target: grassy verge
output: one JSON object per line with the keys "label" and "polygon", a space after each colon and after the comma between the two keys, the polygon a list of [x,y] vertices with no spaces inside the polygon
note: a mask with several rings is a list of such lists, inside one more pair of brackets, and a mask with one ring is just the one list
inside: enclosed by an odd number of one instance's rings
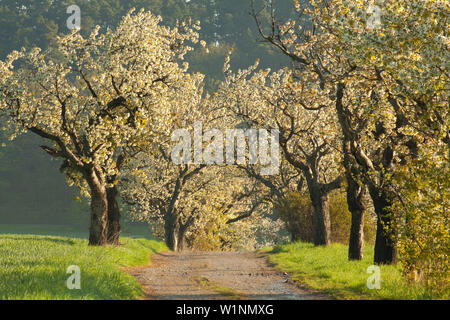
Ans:
{"label": "grassy verge", "polygon": [[398,266],[380,266],[381,289],[368,289],[367,282],[371,274],[367,273],[367,268],[373,264],[373,248],[368,246],[365,250],[365,258],[361,261],[347,261],[348,246],[340,244],[335,244],[325,247],[315,247],[311,244],[298,242],[278,246],[274,248],[269,248],[262,250],[267,256],[270,263],[274,264],[278,269],[290,273],[295,281],[339,299],[394,299],[399,300],[422,299],[449,299],[449,293],[442,293],[438,295],[433,295],[422,286],[406,282],[402,276]]}
{"label": "grassy verge", "polygon": [[[121,237],[122,247],[89,247],[86,239],[48,235],[10,234],[0,234],[0,299],[120,299],[137,299],[143,296],[143,290],[133,277],[119,270],[119,267],[144,265],[148,263],[150,254],[167,249],[164,244],[158,241],[139,238],[135,239],[127,237]],[[67,279],[72,275],[67,273],[67,268],[72,265],[77,265],[81,272],[81,290],[69,290],[66,285]]]}

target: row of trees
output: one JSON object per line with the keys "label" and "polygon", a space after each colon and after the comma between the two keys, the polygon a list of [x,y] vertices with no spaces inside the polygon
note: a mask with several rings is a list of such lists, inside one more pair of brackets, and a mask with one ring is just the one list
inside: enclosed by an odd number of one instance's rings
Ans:
{"label": "row of trees", "polygon": [[303,174],[314,209],[314,244],[329,244],[329,221],[328,194],[346,181],[348,207],[352,215],[349,249],[349,259],[363,259],[363,226],[365,207],[364,196],[367,189],[378,217],[374,263],[397,263],[398,249],[406,272],[422,273],[432,279],[436,273],[441,284],[448,280],[448,194],[449,120],[448,60],[449,56],[448,27],[449,5],[442,2],[426,1],[386,1],[382,4],[380,23],[374,26],[367,11],[370,1],[337,1],[311,1],[306,5],[295,0],[298,18],[279,25],[272,2],[272,19],[270,25],[264,25],[259,18],[257,6],[253,0],[253,14],[261,36],[291,59],[292,66],[276,72],[251,68],[235,73],[229,72],[229,65],[225,64],[226,80],[219,88],[217,102],[227,108],[237,117],[266,128],[277,128],[280,132],[280,144],[286,161]]}
{"label": "row of trees", "polygon": [[[97,27],[87,39],[77,33],[58,39],[58,45],[43,53],[38,49],[14,51],[2,65],[2,113],[17,130],[27,130],[47,140],[50,144],[41,147],[50,155],[64,159],[63,167],[70,184],[76,184],[91,197],[91,217],[90,244],[118,243],[120,214],[117,202],[116,177],[142,141],[151,141],[153,136],[158,136],[170,120],[174,105],[188,103],[189,92],[197,92],[198,76],[186,74],[187,66],[181,66],[176,62],[181,60],[189,49],[185,41],[197,42],[198,34],[192,30],[198,26],[184,23],[173,29],[159,26],[160,19],[142,11],[135,15],[128,14],[116,30],[99,35]],[[14,70],[14,63],[20,64],[20,69]]]}
{"label": "row of trees", "polygon": [[[257,208],[249,198],[254,194],[243,180],[228,170],[224,172],[204,165],[175,166],[170,157],[171,135],[177,127],[188,128],[200,120],[213,127],[223,127],[226,122],[210,123],[220,114],[206,109],[207,99],[203,95],[203,75],[189,72],[184,57],[198,41],[199,26],[189,19],[180,22],[173,28],[162,26],[160,18],[142,10],[135,14],[129,12],[116,29],[99,35],[99,26],[86,38],[78,32],[57,39],[57,45],[43,52],[39,49],[13,51],[1,65],[3,78],[1,86],[2,116],[13,139],[21,132],[30,132],[48,141],[40,147],[53,157],[64,159],[60,171],[65,172],[69,185],[76,185],[91,201],[91,217],[89,241],[91,245],[119,244],[120,222],[119,187],[122,191],[122,200],[131,207],[131,213],[140,220],[155,220],[162,223],[166,242],[171,249],[182,250],[189,227],[209,224],[219,212],[224,216],[219,222],[221,228],[232,224],[242,229],[240,221],[249,216],[245,208]],[[221,243],[226,245],[237,231],[233,230],[220,236]],[[225,189],[223,181],[232,179]]]}
{"label": "row of trees", "polygon": [[[96,25],[100,25],[103,29],[116,28],[121,19],[131,7],[143,8],[163,17],[162,25],[174,26],[176,22],[190,16],[194,20],[200,20],[202,29],[198,30],[200,37],[208,42],[208,47],[189,52],[186,56],[191,71],[199,71],[206,75],[205,80],[207,90],[215,89],[222,78],[222,64],[227,52],[232,46],[236,49],[232,64],[243,67],[251,63],[258,57],[263,58],[263,65],[277,67],[287,61],[268,45],[258,40],[256,27],[249,17],[250,7],[248,2],[215,1],[203,0],[187,2],[183,0],[130,0],[124,1],[83,0],[75,2],[81,8],[81,34],[87,38]],[[13,143],[8,142],[8,135],[0,132],[0,145],[6,144],[0,150],[2,165],[0,172],[0,221],[4,223],[48,223],[85,225],[89,222],[84,208],[88,205],[88,201],[79,202],[76,188],[65,187],[63,178],[59,175],[57,161],[48,162],[46,157],[36,145],[43,144],[31,134],[25,134]],[[66,11],[71,2],[40,0],[18,1],[5,0],[0,2],[0,59],[4,59],[11,51],[37,46],[44,50],[56,44],[56,37],[70,33],[66,23],[70,15]],[[277,12],[284,17],[291,11],[292,4],[288,2]],[[69,204],[70,210],[66,210],[64,203]]]}
{"label": "row of trees", "polygon": [[[151,220],[164,236],[169,247],[175,250],[183,249],[187,238],[192,246],[201,233],[206,240],[219,239],[220,247],[227,247],[239,232],[249,232],[250,222],[263,224],[267,208],[285,199],[290,190],[308,191],[313,208],[313,240],[316,245],[328,245],[331,241],[329,194],[345,186],[351,219],[348,259],[363,259],[367,191],[377,217],[374,263],[397,263],[398,252],[406,274],[421,272],[440,285],[447,280],[449,243],[448,214],[449,149],[448,78],[449,43],[446,29],[449,7],[446,3],[430,1],[385,1],[381,22],[374,27],[366,13],[370,1],[316,1],[306,3],[292,1],[298,16],[279,24],[274,1],[261,9],[255,1],[251,2],[255,24],[262,39],[289,59],[292,64],[277,71],[258,69],[258,63],[235,73],[231,71],[230,56],[225,60],[224,77],[212,96],[203,92],[204,75],[190,72],[184,58],[199,41],[199,25],[189,19],[181,20],[172,28],[160,25],[160,19],[145,11],[127,14],[117,28],[99,34],[99,27],[86,37],[77,32],[57,39],[55,46],[42,53],[39,49],[15,51],[0,63],[0,111],[16,134],[26,129],[50,142],[42,147],[49,155],[63,159],[63,169],[69,182],[76,185],[91,198],[90,245],[118,244],[120,231],[118,193],[137,219]],[[201,121],[205,129],[258,128],[278,131],[281,154],[279,174],[265,177],[248,161],[234,166],[214,166],[198,163],[174,164],[170,156],[173,146],[171,135],[178,128],[193,129],[196,121]]]}

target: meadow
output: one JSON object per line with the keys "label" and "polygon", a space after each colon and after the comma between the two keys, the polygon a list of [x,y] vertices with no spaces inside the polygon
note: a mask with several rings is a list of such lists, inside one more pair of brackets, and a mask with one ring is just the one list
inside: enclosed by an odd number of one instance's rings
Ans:
{"label": "meadow", "polygon": [[[17,299],[21,300],[50,299],[116,300],[139,299],[145,294],[137,281],[131,276],[119,269],[123,267],[145,265],[150,262],[150,255],[167,248],[163,243],[155,240],[125,236],[121,238],[121,246],[113,247],[98,247],[88,246],[88,242],[81,232],[63,227],[52,226],[22,226],[0,225],[0,300]],[[77,265],[81,272],[81,289],[68,289],[67,280],[72,275],[67,273],[68,266]],[[58,235],[62,233],[66,236]]]}
{"label": "meadow", "polygon": [[450,299],[450,293],[444,291],[438,292],[430,290],[424,285],[408,282],[402,275],[400,265],[380,265],[380,288],[368,289],[368,280],[374,273],[368,268],[373,265],[373,246],[366,246],[363,261],[349,261],[347,258],[348,246],[336,243],[329,246],[315,246],[311,243],[295,242],[261,250],[267,257],[269,262],[278,269],[289,273],[295,282],[326,294],[337,299],[383,299],[406,300]]}

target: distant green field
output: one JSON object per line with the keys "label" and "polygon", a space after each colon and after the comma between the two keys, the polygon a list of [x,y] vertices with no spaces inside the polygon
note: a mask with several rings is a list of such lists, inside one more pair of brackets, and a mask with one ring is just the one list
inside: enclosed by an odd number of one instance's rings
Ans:
{"label": "distant green field", "polygon": [[[43,225],[31,224],[0,224],[0,234],[23,234],[46,235],[64,236],[87,239],[89,235],[88,228],[83,228],[65,225],[49,225],[41,224]],[[122,235],[127,237],[136,238],[143,238],[151,240],[151,235],[149,227],[144,225],[130,225],[122,222]]]}
{"label": "distant green field", "polygon": [[450,292],[431,293],[423,286],[406,282],[402,276],[399,266],[380,265],[380,289],[368,289],[367,280],[372,274],[367,272],[367,268],[373,264],[373,247],[366,247],[363,261],[347,261],[348,247],[341,244],[334,244],[325,247],[321,246],[316,247],[312,244],[298,242],[278,246],[274,248],[268,248],[262,251],[267,254],[269,262],[273,264],[279,269],[292,274],[292,278],[299,283],[328,294],[333,297],[340,299],[394,299],[399,300],[450,299]]}
{"label": "distant green field", "polygon": [[[147,264],[152,253],[167,249],[162,242],[141,238],[121,237],[121,247],[88,247],[87,234],[74,230],[65,229],[64,227],[38,226],[0,225],[0,299],[131,299],[138,299],[143,296],[143,290],[135,279],[119,269],[121,267],[143,265]],[[67,268],[72,265],[79,266],[81,273],[81,289],[68,290],[66,283],[71,274],[67,274]],[[57,236],[63,234],[68,236]]]}

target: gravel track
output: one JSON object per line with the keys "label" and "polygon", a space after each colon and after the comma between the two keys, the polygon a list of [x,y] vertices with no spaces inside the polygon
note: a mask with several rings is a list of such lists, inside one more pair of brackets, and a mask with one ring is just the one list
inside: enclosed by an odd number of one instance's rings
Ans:
{"label": "gravel track", "polygon": [[[298,287],[290,280],[287,274],[276,270],[268,264],[264,256],[251,252],[188,252],[179,253],[165,252],[152,255],[150,266],[134,268],[127,268],[126,271],[135,277],[143,287],[146,293],[146,299],[175,300],[219,300],[231,298],[215,289],[216,287],[232,289],[233,298],[255,300],[295,300],[328,299],[327,297]],[[208,286],[200,285],[198,279],[208,282]]]}

